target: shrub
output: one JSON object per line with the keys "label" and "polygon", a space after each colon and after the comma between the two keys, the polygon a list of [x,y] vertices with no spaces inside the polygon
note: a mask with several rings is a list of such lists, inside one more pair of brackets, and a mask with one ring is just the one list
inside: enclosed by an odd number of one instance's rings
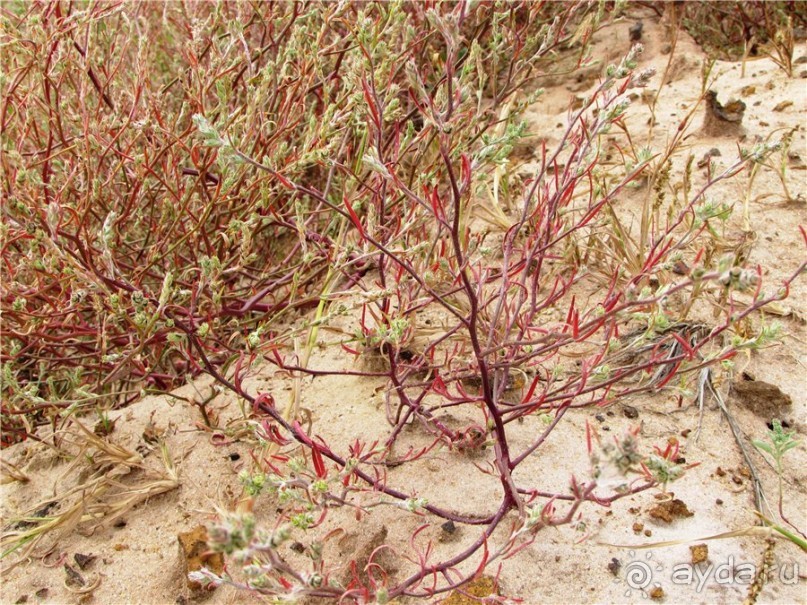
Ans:
{"label": "shrub", "polygon": [[[771,335],[727,338],[736,324],[770,301],[781,299],[803,266],[774,294],[763,293],[759,273],[734,260],[691,252],[731,211],[706,197],[710,187],[765,159],[775,145],[751,149],[721,172],[710,162],[699,189],[691,189],[691,161],[682,195],[667,199],[671,162],[688,122],[664,151],[626,147],[616,168],[602,162],[606,133],[623,128],[630,94],[654,75],[637,69],[638,45],[620,63],[606,67],[597,88],[570,114],[558,143],[540,147],[537,169],[524,181],[508,170],[508,158],[525,133],[520,111],[538,97],[537,78],[558,69],[559,50],[576,55],[572,68],[587,64],[587,41],[607,16],[604,5],[555,3],[469,4],[341,3],[201,4],[190,17],[177,5],[95,4],[78,11],[57,4],[7,7],[3,27],[15,50],[4,59],[4,234],[3,433],[34,437],[41,422],[57,427],[82,409],[125,405],[145,390],[169,391],[184,377],[206,373],[248,405],[244,416],[256,426],[256,467],[243,475],[246,507],[209,529],[213,546],[235,558],[243,578],[198,572],[196,580],[231,583],[274,597],[322,596],[365,601],[442,594],[474,577],[455,568],[474,559],[479,570],[526,547],[544,527],[570,523],[585,503],[604,504],[678,478],[684,471],[673,444],[648,454],[633,431],[608,444],[586,434],[591,478],[571,477],[569,490],[544,492],[513,474],[537,455],[570,408],[600,406],[666,387],[686,388],[688,378]],[[301,423],[301,375],[331,373],[308,365],[321,330],[347,316],[361,318],[357,331],[340,343],[348,353],[380,361],[374,368],[332,372],[387,380],[390,430],[383,444],[356,440],[346,453],[337,451]],[[337,561],[324,561],[319,531],[332,508],[350,506],[361,512],[381,504],[481,529],[477,538],[449,560],[435,561],[413,544],[408,574],[390,578],[374,552],[344,579],[336,578]],[[389,465],[415,464],[436,447],[457,451],[497,480],[501,496],[493,511],[457,511],[432,504],[386,473]],[[281,410],[271,392],[252,389],[246,378],[268,362],[297,380],[289,406]],[[639,234],[619,222],[618,197],[641,182],[649,187]],[[287,562],[277,548],[306,531],[314,538],[306,571]],[[269,531],[250,511],[253,500],[268,491],[281,511]],[[718,319],[711,326],[687,318],[690,307],[707,295],[717,301]],[[410,422],[421,428],[430,445],[392,458]],[[542,430],[517,448],[512,439],[520,420],[541,417]],[[461,410],[474,420],[456,427],[437,416],[443,410]],[[598,479],[611,468],[624,477],[613,488]],[[732,297],[738,289],[752,292],[745,306]],[[505,529],[506,538],[493,546],[493,531]]]}
{"label": "shrub", "polygon": [[[4,8],[4,93],[2,110],[4,187],[3,432],[7,439],[25,439],[41,423],[56,424],[76,409],[125,405],[140,396],[140,389],[166,391],[204,370],[180,324],[203,336],[209,362],[224,370],[255,337],[274,338],[276,329],[296,313],[318,307],[321,286],[347,270],[352,281],[368,271],[370,259],[345,240],[345,217],[368,207],[375,194],[361,182],[375,151],[366,108],[378,109],[388,136],[382,156],[391,153],[410,163],[408,181],[434,178],[433,124],[424,129],[423,120],[442,119],[420,107],[440,81],[446,46],[438,30],[453,24],[430,21],[425,7],[300,4],[273,3],[259,11],[244,3],[201,4],[191,17],[175,6],[113,4],[79,7],[17,3]],[[578,8],[514,6],[503,12],[481,5],[464,18],[462,33],[488,45],[452,50],[454,61],[474,90],[451,89],[451,103],[474,101],[479,120],[463,128],[462,139],[486,137],[486,154],[503,156],[517,134],[514,126],[494,140],[485,134],[508,99],[536,75],[535,62],[563,42],[554,38],[538,53],[537,26],[561,28],[571,15],[592,11]],[[512,63],[504,59],[512,49],[525,60]],[[468,100],[475,90],[487,96]],[[397,211],[399,200],[384,213]]]}
{"label": "shrub", "polygon": [[682,5],[680,15],[682,25],[704,49],[712,55],[725,60],[736,60],[747,57],[770,56],[791,78],[793,74],[792,63],[796,30],[803,32],[807,26],[807,11],[803,3],[778,1],[770,2],[730,2],[716,3],[697,1]]}

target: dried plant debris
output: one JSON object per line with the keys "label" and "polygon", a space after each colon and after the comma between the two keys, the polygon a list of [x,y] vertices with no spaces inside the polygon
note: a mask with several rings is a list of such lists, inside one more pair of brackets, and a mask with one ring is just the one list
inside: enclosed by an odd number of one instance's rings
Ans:
{"label": "dried plant debris", "polygon": [[781,112],[790,107],[794,104],[792,100],[784,100],[776,105],[773,109],[774,112]]}
{"label": "dried plant debris", "polygon": [[183,573],[183,577],[186,578],[187,587],[193,591],[201,590],[202,586],[200,582],[192,580],[188,577],[188,573],[206,568],[218,575],[222,573],[224,568],[224,558],[222,553],[212,552],[208,544],[208,534],[205,526],[200,525],[187,532],[180,532],[178,536],[180,563]]}
{"label": "dried plant debris", "polygon": [[650,517],[664,522],[669,523],[676,519],[692,517],[694,514],[686,505],[682,500],[675,498],[660,502],[647,511]]}
{"label": "dried plant debris", "polygon": [[83,570],[87,569],[95,560],[96,556],[91,554],[87,555],[80,553],[74,553],[74,560],[79,568]]}
{"label": "dried plant debris", "polygon": [[746,105],[742,100],[732,100],[724,105],[719,102],[715,91],[709,89],[705,96],[706,107],[703,127],[704,133],[708,136],[737,136],[742,133],[741,124],[745,113]]}
{"label": "dried plant debris", "polygon": [[743,603],[746,605],[753,605],[757,602],[759,595],[764,587],[775,564],[774,552],[775,540],[768,538],[765,550],[763,554],[754,579],[749,588],[747,596]]}
{"label": "dried plant debris", "polygon": [[[65,572],[64,585],[67,590],[72,593],[78,595],[88,595],[96,590],[101,585],[101,576],[97,575],[94,580],[88,581],[81,573],[68,563],[62,565]],[[78,602],[82,602],[81,598]]]}
{"label": "dried plant debris", "polygon": [[76,588],[80,588],[86,586],[86,582],[81,574],[71,566],[65,562],[64,567],[65,572],[66,576],[65,580],[65,584]]}
{"label": "dried plant debris", "polygon": [[704,544],[698,544],[689,547],[691,555],[691,563],[694,565],[707,561],[708,557],[708,545]]}
{"label": "dried plant debris", "polygon": [[[65,434],[65,447],[71,447],[77,452],[73,461],[64,472],[64,477],[74,473],[79,479],[77,486],[33,507],[34,512],[14,521],[11,525],[5,528],[0,536],[0,546],[6,555],[19,550],[20,555],[15,565],[27,558],[49,533],[54,541],[76,530],[89,534],[100,525],[114,523],[138,504],[156,495],[170,491],[179,486],[178,476],[172,460],[166,448],[161,449],[161,469],[155,469],[145,463],[141,455],[97,435],[78,421],[73,422],[77,431]],[[132,476],[138,477],[133,483]]]}
{"label": "dried plant debris", "polygon": [[35,510],[27,517],[16,522],[11,525],[11,529],[20,530],[35,527],[41,522],[40,520],[51,515],[49,514],[58,508],[58,501],[50,501],[44,503]]}
{"label": "dried plant debris", "polygon": [[490,576],[484,575],[476,578],[463,587],[455,590],[450,593],[449,597],[442,601],[441,605],[476,605],[483,602],[489,602],[488,598],[499,594],[496,579]]}
{"label": "dried plant debris", "polygon": [[27,483],[31,478],[17,466],[6,460],[0,460],[0,469],[1,473],[0,484],[5,484],[14,482]]}

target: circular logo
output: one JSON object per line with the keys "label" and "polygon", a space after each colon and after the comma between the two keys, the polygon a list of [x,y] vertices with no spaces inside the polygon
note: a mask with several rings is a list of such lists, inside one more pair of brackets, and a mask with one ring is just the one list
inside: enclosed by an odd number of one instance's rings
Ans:
{"label": "circular logo", "polygon": [[633,591],[639,591],[643,596],[648,597],[648,589],[661,585],[654,581],[654,575],[664,570],[663,565],[652,558],[652,553],[649,552],[643,556],[638,555],[636,551],[629,551],[630,560],[622,567],[615,582],[624,584],[627,588],[624,594],[627,598],[631,595]]}

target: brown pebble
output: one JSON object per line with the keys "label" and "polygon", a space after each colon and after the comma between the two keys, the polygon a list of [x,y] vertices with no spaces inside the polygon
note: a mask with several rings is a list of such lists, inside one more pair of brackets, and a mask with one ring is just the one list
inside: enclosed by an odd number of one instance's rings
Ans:
{"label": "brown pebble", "polygon": [[722,477],[726,475],[726,473],[722,468],[718,466],[715,472],[717,476]]}
{"label": "brown pebble", "polygon": [[704,562],[708,559],[708,546],[705,544],[698,544],[698,545],[689,546],[691,554],[691,563],[694,565]]}
{"label": "brown pebble", "polygon": [[649,595],[652,600],[659,601],[665,597],[665,593],[662,587],[657,586],[649,591]]}
{"label": "brown pebble", "polygon": [[804,161],[799,154],[795,151],[790,150],[787,155],[789,164],[793,168],[803,169],[807,166]]}
{"label": "brown pebble", "polygon": [[721,499],[719,498],[714,502],[718,505],[723,505],[724,501]]}
{"label": "brown pebble", "polygon": [[201,583],[189,579],[188,574],[193,571],[199,571],[203,566],[219,576],[224,571],[224,558],[222,553],[212,552],[208,544],[208,537],[207,528],[203,525],[199,525],[190,531],[177,533],[177,537],[183,576],[186,578],[186,583],[189,589],[196,591],[202,588]]}
{"label": "brown pebble", "polygon": [[645,529],[644,532],[643,532],[646,537],[648,537],[652,536],[652,530],[648,529]]}
{"label": "brown pebble", "polygon": [[633,532],[637,534],[641,533],[643,531],[644,527],[643,523],[639,522],[634,522],[632,526]]}
{"label": "brown pebble", "polygon": [[638,42],[642,40],[643,25],[643,21],[638,21],[629,28],[629,38],[631,42]]}
{"label": "brown pebble", "polygon": [[648,511],[649,517],[669,523],[678,518],[692,517],[694,513],[690,511],[684,502],[678,498],[661,502]]}
{"label": "brown pebble", "polygon": [[76,563],[81,570],[84,570],[97,558],[93,555],[86,555],[79,553],[74,553],[74,559]]}

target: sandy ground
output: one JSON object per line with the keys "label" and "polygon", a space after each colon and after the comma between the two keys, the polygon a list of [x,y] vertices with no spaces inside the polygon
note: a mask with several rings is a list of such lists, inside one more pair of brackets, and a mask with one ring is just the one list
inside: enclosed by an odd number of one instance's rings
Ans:
{"label": "sandy ground", "polygon": [[[677,435],[687,462],[699,464],[670,488],[693,514],[668,523],[650,516],[659,492],[645,491],[605,508],[587,505],[572,525],[541,531],[534,544],[497,568],[501,594],[526,603],[635,603],[656,600],[669,603],[737,603],[749,596],[749,566],[756,570],[769,552],[774,566],[758,597],[759,604],[807,602],[807,557],[792,542],[743,535],[705,542],[703,538],[752,526],[755,521],[752,488],[742,457],[724,417],[712,404],[705,407],[701,436],[696,440],[699,409],[664,393],[627,401],[639,414],[622,406],[569,412],[538,458],[518,469],[541,489],[563,490],[572,474],[584,475],[589,467],[583,441],[586,421],[598,427],[601,435],[617,434],[640,423],[644,443],[661,443]],[[151,482],[149,471],[168,477],[153,436],[160,435],[176,468],[178,485],[141,503],[117,519],[88,533],[86,523],[58,538],[48,535],[27,559],[14,566],[15,554],[4,559],[1,603],[186,603],[201,599],[211,604],[255,602],[254,597],[225,586],[202,598],[188,589],[177,536],[213,519],[216,507],[233,509],[241,494],[237,474],[249,464],[250,440],[233,432],[224,439],[198,429],[199,409],[176,397],[145,397],[129,408],[110,414],[117,422],[108,440],[143,458],[142,468],[120,474],[119,481],[126,487]],[[750,191],[750,217],[754,238],[747,262],[761,265],[770,284],[784,278],[805,254],[797,226],[805,223],[805,116],[807,63],[798,64],[792,80],[766,58],[740,63],[717,62],[714,70],[719,101],[740,97],[748,104],[741,132],[716,137],[700,128],[705,108],[699,107],[686,146],[696,160],[715,147],[726,165],[742,145],[795,128],[787,180],[791,194],[801,200],[785,202],[777,177],[769,170],[760,171]],[[758,393],[734,389],[726,400],[747,440],[764,438],[772,411],[781,414],[797,432],[802,444],[787,454],[783,485],[785,514],[801,529],[807,528],[807,449],[805,445],[807,280],[799,280],[775,318],[787,331],[781,344],[739,358],[737,368],[774,387]],[[652,137],[648,141],[649,93],[634,102],[627,123],[635,140],[658,151],[697,101],[701,88],[702,51],[682,32],[673,56],[664,48],[668,41],[657,18],[644,14],[644,52],[639,65],[657,68],[649,95],[660,88]],[[336,451],[344,451],[357,434],[367,441],[386,436],[388,428],[381,399],[384,384],[364,378],[308,378],[303,379],[303,405],[311,411],[314,427]],[[384,543],[402,551],[416,528],[429,523],[423,537],[434,541],[436,560],[456,552],[480,530],[462,526],[448,536],[438,521],[379,506],[357,523],[350,512],[334,511],[326,524],[345,529],[326,552],[348,561]],[[498,501],[497,484],[455,453],[437,451],[418,464],[390,470],[390,480],[438,504],[467,511],[491,512]],[[28,442],[3,450],[3,458],[26,473],[29,482],[7,481],[2,487],[3,524],[88,478],[44,445]],[[563,124],[570,101],[595,86],[599,67],[578,80],[545,82],[546,94],[527,112],[536,135],[553,141],[545,125]],[[712,199],[736,204],[725,239],[739,242],[743,236],[741,202],[748,193],[748,176],[742,175],[713,190]],[[628,50],[630,18],[597,33],[593,55],[615,60]],[[269,368],[251,380],[284,404],[292,388],[290,380]],[[311,366],[331,369],[359,364],[336,347],[323,346],[311,358]],[[766,492],[776,507],[777,479],[772,467],[755,451],[751,452]],[[237,403],[220,394],[210,404],[220,409],[221,427],[239,416]],[[200,400],[211,394],[209,378],[177,390],[177,397]],[[651,570],[652,580],[643,591],[630,583],[625,571],[639,565]],[[513,431],[514,444],[522,444],[540,425],[533,417]],[[254,510],[266,525],[272,526],[273,505],[263,498]],[[707,544],[706,560],[694,572],[692,545]],[[639,550],[612,545],[644,545],[669,540],[690,542]],[[535,158],[522,149],[515,169],[527,171]],[[424,445],[423,437],[413,431],[403,436],[403,444]],[[629,214],[642,192],[627,192],[624,211]],[[386,558],[393,573],[406,567],[391,554]],[[95,557],[82,568],[75,559],[76,553]],[[65,562],[81,576],[84,586],[65,570]],[[730,391],[725,375],[718,382],[722,394]],[[794,58],[805,58],[807,50],[801,43]],[[343,326],[351,330],[358,319],[347,317]],[[323,344],[336,337],[323,330]]]}

